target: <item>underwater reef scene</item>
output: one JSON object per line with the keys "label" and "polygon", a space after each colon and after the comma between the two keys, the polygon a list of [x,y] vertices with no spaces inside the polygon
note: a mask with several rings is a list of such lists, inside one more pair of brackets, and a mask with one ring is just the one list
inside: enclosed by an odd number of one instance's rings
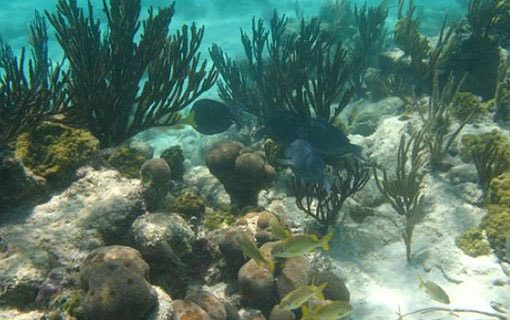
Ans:
{"label": "underwater reef scene", "polygon": [[510,1],[506,0],[176,0],[31,1],[19,0],[0,4],[0,319],[27,320],[355,320],[510,319]]}

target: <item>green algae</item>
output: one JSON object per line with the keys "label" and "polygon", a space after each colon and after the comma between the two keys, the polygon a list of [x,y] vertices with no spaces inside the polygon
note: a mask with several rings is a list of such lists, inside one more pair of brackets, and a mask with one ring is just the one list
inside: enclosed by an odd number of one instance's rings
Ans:
{"label": "green algae", "polygon": [[73,177],[75,171],[78,167],[87,163],[96,155],[99,145],[99,141],[89,132],[85,130],[73,128],[62,124],[48,122],[44,122],[33,130],[22,134],[17,139],[15,145],[15,156],[22,161],[24,165],[33,171],[34,173],[47,179],[51,182],[60,183],[67,181]]}
{"label": "green algae", "polygon": [[126,146],[122,146],[117,148],[107,160],[107,164],[119,171],[122,176],[129,178],[140,178],[140,169],[143,164],[149,159],[143,152],[137,149]]}
{"label": "green algae", "polygon": [[479,227],[474,227],[467,230],[462,234],[456,238],[455,242],[458,247],[466,254],[472,257],[476,257],[490,254],[491,250],[490,246],[488,242],[485,238],[483,229]]}

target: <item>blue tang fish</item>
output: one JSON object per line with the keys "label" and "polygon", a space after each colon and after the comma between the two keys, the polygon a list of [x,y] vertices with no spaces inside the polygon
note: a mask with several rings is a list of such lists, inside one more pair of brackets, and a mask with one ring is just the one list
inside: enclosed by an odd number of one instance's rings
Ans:
{"label": "blue tang fish", "polygon": [[291,166],[292,171],[296,177],[306,182],[322,184],[329,193],[331,186],[331,184],[327,178],[326,173],[326,166],[321,156],[315,151],[313,147],[307,140],[297,139],[289,145],[289,146],[285,151],[285,157],[287,158],[280,163]]}
{"label": "blue tang fish", "polygon": [[362,159],[363,159],[362,152],[362,147],[351,143],[347,136],[340,130],[325,120],[320,118],[312,119],[305,122],[303,126],[299,129],[298,134],[299,138],[308,141],[318,153],[329,156],[343,156],[348,154],[352,154]]}

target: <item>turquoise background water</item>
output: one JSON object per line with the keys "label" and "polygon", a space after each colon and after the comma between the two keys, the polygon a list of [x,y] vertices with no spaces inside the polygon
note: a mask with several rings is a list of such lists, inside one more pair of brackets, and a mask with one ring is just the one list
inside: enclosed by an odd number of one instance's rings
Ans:
{"label": "turquoise background water", "polygon": [[[200,25],[205,25],[206,31],[202,49],[204,50],[209,47],[211,43],[217,43],[234,56],[240,53],[240,28],[249,29],[252,16],[269,17],[274,7],[291,17],[295,16],[296,0],[176,0],[177,12],[171,27],[176,28],[185,23],[196,22]],[[55,11],[57,0],[46,1],[38,0],[3,0],[0,9],[0,36],[16,50],[27,45],[27,34],[28,26],[36,9],[40,11],[47,10],[51,12]],[[422,20],[422,30],[425,34],[432,35],[436,34],[445,15],[449,15],[452,20],[460,19],[465,13],[465,5],[459,4],[465,0],[417,0],[417,12]],[[306,16],[316,16],[322,0],[298,0],[299,7]],[[50,56],[54,59],[61,58],[61,53],[56,42],[53,37],[53,30],[50,29]],[[161,0],[142,0],[143,12],[151,5],[157,7],[172,2]],[[399,0],[390,0],[390,16],[387,21],[390,28],[395,22],[395,9]],[[92,0],[97,17],[102,17],[102,0]],[[368,5],[377,5],[379,0],[367,0]],[[361,4],[365,1],[357,0],[351,0],[351,4]],[[86,5],[87,1],[78,0],[79,5]]]}

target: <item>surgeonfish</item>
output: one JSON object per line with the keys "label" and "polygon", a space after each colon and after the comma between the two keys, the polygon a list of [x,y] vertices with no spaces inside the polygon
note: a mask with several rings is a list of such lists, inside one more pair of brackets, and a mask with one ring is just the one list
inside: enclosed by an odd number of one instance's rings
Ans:
{"label": "surgeonfish", "polygon": [[301,320],[335,320],[342,319],[350,315],[353,309],[351,304],[347,302],[343,301],[333,301],[328,303],[320,305],[311,309],[305,304],[302,308],[302,316]]}
{"label": "surgeonfish", "polygon": [[314,250],[319,247],[327,251],[330,248],[329,243],[333,235],[333,230],[330,230],[322,239],[318,239],[317,235],[298,235],[292,236],[282,241],[274,247],[271,253],[272,256],[278,258],[288,258],[297,257]]}
{"label": "surgeonfish", "polygon": [[298,138],[298,132],[305,122],[307,118],[303,115],[292,111],[286,111],[278,110],[271,113],[266,120],[265,125],[269,132],[270,137],[276,142],[283,145],[287,145],[291,143]]}
{"label": "surgeonfish", "polygon": [[322,184],[328,193],[331,189],[331,185],[326,174],[326,166],[321,156],[315,151],[313,147],[307,140],[298,139],[293,141],[285,151],[285,155],[286,159],[280,160],[279,163],[281,164],[290,166],[295,176],[299,179],[306,182]]}
{"label": "surgeonfish", "polygon": [[180,122],[182,123],[190,125],[198,132],[205,135],[212,135],[224,132],[230,128],[235,123],[239,124],[239,117],[240,111],[233,107],[225,104],[221,102],[210,99],[200,99],[195,102],[192,107],[189,114]]}
{"label": "surgeonfish", "polygon": [[312,285],[306,286],[302,286],[290,292],[284,297],[281,300],[279,304],[283,310],[293,310],[301,307],[305,303],[314,297],[316,297],[320,300],[325,300],[322,292],[328,284],[324,283],[319,286]]}
{"label": "surgeonfish", "polygon": [[273,272],[275,268],[274,262],[265,257],[264,255],[252,240],[247,236],[245,232],[239,230],[236,235],[236,239],[240,246],[245,256],[251,258],[259,265],[266,265],[270,272]]}
{"label": "surgeonfish", "polygon": [[350,143],[349,139],[342,131],[331,124],[322,118],[308,119],[303,126],[298,130],[298,138],[308,141],[319,154],[330,156],[343,156],[349,154],[355,155],[357,157],[363,159],[362,150],[361,146]]}
{"label": "surgeonfish", "polygon": [[424,290],[430,298],[438,302],[445,304],[450,304],[450,300],[448,295],[440,286],[433,282],[429,280],[425,281],[420,277],[418,277],[420,283],[419,284],[419,288]]}

